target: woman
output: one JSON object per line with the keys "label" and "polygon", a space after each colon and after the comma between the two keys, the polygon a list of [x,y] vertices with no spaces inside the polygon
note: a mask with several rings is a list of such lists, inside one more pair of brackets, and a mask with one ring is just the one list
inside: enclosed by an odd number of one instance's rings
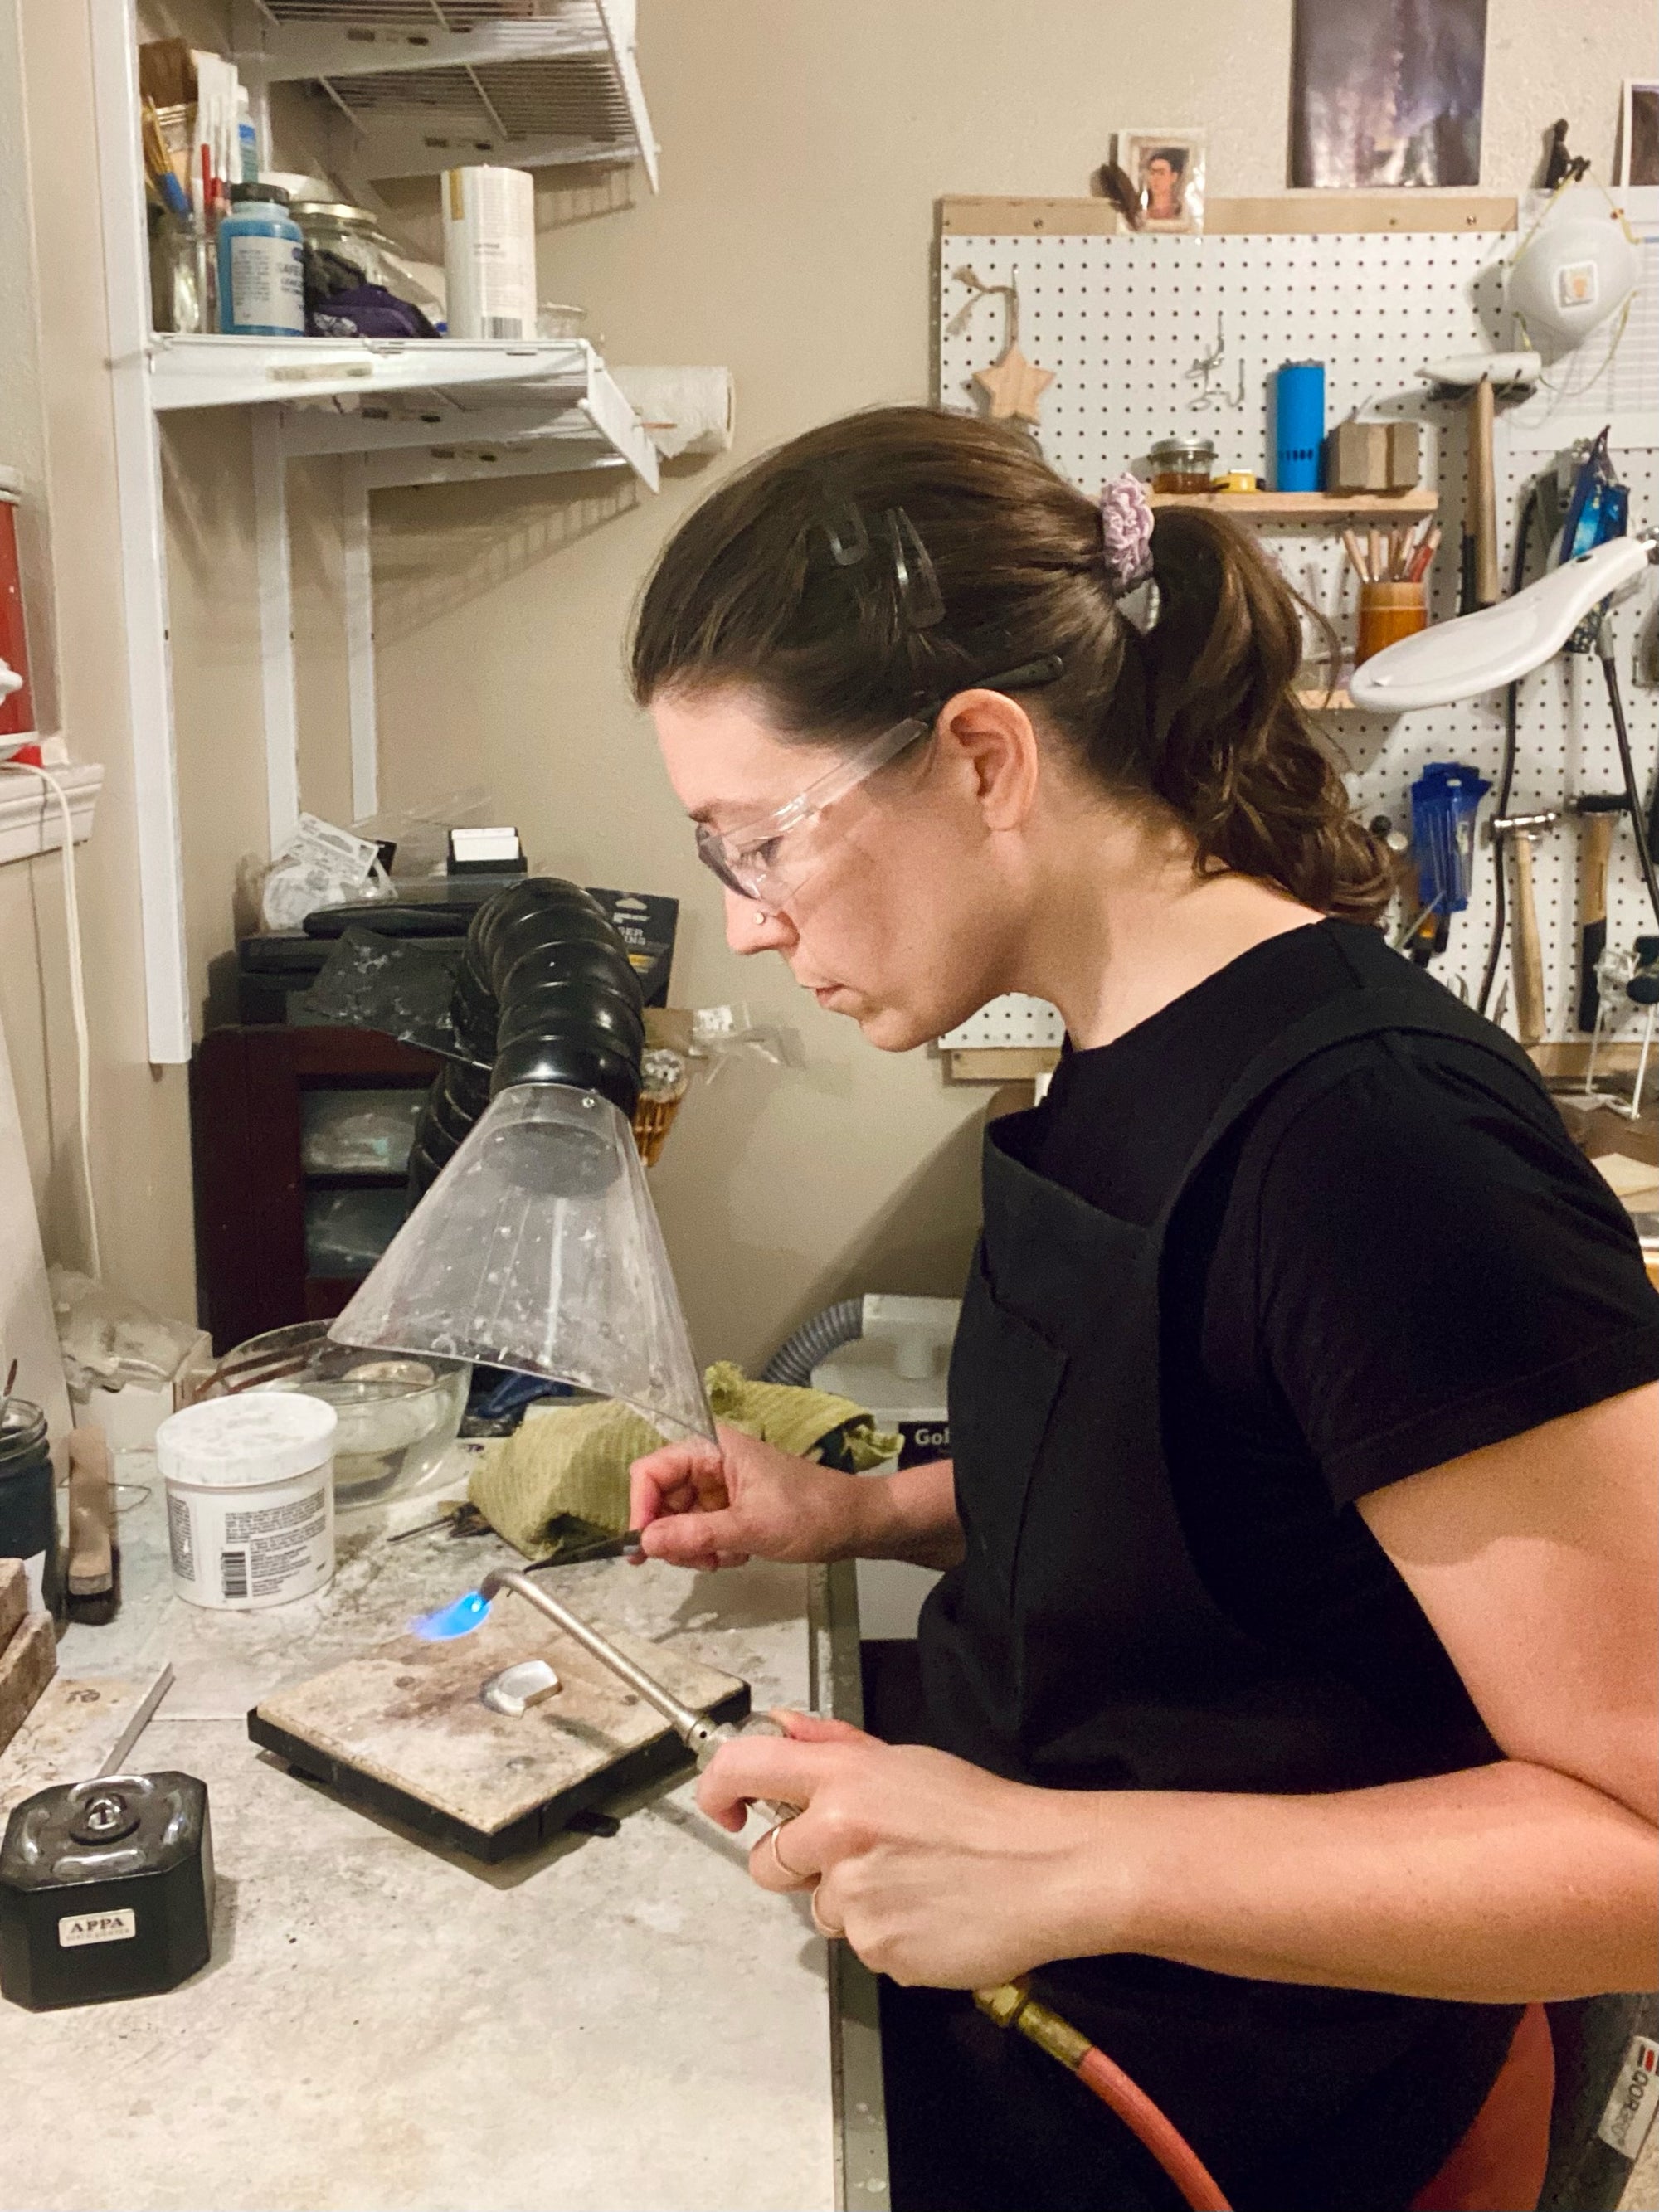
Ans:
{"label": "woman", "polygon": [[801,984],[888,1051],[918,1047],[1010,989],[1056,1003],[1072,1048],[1042,1107],[994,1124],[986,1146],[983,1235],[951,1370],[953,1462],[857,1480],[725,1433],[720,1456],[670,1447],[635,1468],[633,1514],[648,1554],[697,1569],[767,1559],[907,1559],[949,1570],[922,1616],[918,1741],[890,1743],[815,1718],[723,1750],[702,1782],[704,1807],[732,1830],[756,1796],[805,1808],[750,1858],[763,1887],[812,1887],[814,1917],[883,1972],[896,2202],[1010,2211],[1177,2202],[1125,2132],[1052,2062],[976,2016],[964,1991],[1022,1972],[1163,2105],[1239,2207],[1403,2207],[1462,2135],[1501,2065],[1523,2002],[1650,1985],[1654,1940],[1654,1553],[1659,1312],[1626,1217],[1576,1152],[1523,1055],[1367,927],[1386,902],[1389,872],[1292,701],[1301,641],[1295,604],[1248,538],[1201,510],[1151,512],[1127,479],[1087,501],[1015,435],[963,416],[895,408],[815,430],[727,482],[677,532],[642,598],[632,670],[741,951],[780,951]]}

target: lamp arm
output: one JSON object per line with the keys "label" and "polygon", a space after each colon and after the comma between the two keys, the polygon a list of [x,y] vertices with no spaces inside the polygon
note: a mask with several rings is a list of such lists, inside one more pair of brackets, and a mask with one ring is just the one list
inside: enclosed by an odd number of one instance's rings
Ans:
{"label": "lamp arm", "polygon": [[1384,649],[1356,667],[1349,689],[1356,708],[1389,715],[1455,703],[1517,681],[1555,656],[1591,609],[1632,582],[1645,566],[1659,562],[1659,532],[1609,540],[1557,568],[1534,584],[1494,606],[1431,627]]}

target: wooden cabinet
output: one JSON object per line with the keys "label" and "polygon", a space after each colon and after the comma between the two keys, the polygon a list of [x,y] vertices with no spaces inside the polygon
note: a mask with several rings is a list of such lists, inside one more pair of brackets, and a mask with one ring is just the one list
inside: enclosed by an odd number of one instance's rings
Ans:
{"label": "wooden cabinet", "polygon": [[[373,1261],[367,1245],[396,1226],[404,1177],[393,1148],[383,1164],[359,1164],[335,1168],[318,1164],[319,1094],[365,1093],[385,1103],[388,1127],[395,1126],[402,1103],[412,1113],[441,1065],[436,1057],[374,1032],[321,1027],[247,1026],[210,1030],[196,1049],[191,1077],[199,1320],[221,1354],[253,1334],[308,1319],[331,1317],[341,1310]],[[337,1226],[339,1215],[356,1210],[364,1233],[342,1238]],[[364,1248],[358,1255],[338,1248],[355,1243]]]}

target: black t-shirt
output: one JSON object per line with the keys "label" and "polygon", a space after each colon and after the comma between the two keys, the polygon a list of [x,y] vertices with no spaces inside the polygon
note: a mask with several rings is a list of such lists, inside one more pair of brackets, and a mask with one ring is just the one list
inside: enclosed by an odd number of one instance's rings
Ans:
{"label": "black t-shirt", "polygon": [[[1175,1209],[1167,1229],[1161,1292],[1164,1451],[1191,1550],[1213,1596],[1243,1626],[1354,1680],[1449,1768],[1496,1755],[1442,1646],[1352,1502],[1370,1491],[1659,1377],[1659,1307],[1625,1210],[1573,1145],[1540,1082],[1491,1054],[1448,1037],[1397,1032],[1335,1046],[1293,1075],[1212,1154]],[[1371,932],[1333,920],[1256,946],[1109,1046],[1067,1054],[1018,1146],[1029,1165],[1108,1212],[1149,1224],[1164,1206],[1223,1098],[1253,1057],[1304,1013],[1376,982],[1381,949]]]}

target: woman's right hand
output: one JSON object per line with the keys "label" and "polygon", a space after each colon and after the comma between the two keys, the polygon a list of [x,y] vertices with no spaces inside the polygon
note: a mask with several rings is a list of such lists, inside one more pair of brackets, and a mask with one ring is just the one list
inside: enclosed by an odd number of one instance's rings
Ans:
{"label": "woman's right hand", "polygon": [[719,1449],[700,1440],[671,1444],[635,1462],[631,1470],[629,1525],[640,1531],[642,1554],[697,1571],[740,1565],[752,1557],[789,1562],[818,1562],[854,1555],[864,1486],[860,1478],[825,1468],[722,1424],[719,1427]]}

